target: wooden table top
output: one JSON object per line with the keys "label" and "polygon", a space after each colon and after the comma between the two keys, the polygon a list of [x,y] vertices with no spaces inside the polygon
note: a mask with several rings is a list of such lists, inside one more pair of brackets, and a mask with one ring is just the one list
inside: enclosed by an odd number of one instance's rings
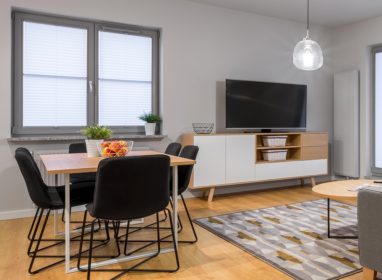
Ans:
{"label": "wooden table top", "polygon": [[323,197],[333,199],[346,198],[357,199],[358,191],[349,191],[349,189],[366,184],[373,184],[373,180],[343,180],[341,181],[334,181],[326,183],[319,184],[313,187],[312,191],[318,195]]}
{"label": "wooden table top", "polygon": [[[99,162],[105,158],[101,157],[87,157],[87,153],[73,153],[71,154],[57,154],[41,155],[41,159],[46,169],[48,174],[72,174],[77,173],[96,172],[98,167]],[[193,160],[175,156],[170,156],[170,165],[173,166],[192,165],[197,162]],[[138,156],[153,155],[164,154],[159,152],[153,151],[132,151],[126,156]]]}

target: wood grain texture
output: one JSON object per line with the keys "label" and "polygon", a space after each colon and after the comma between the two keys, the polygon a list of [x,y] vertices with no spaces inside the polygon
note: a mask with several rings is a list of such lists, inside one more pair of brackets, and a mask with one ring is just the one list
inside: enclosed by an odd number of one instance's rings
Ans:
{"label": "wood grain texture", "polygon": [[[199,241],[195,244],[180,244],[180,270],[176,273],[130,273],[119,279],[140,280],[164,279],[169,280],[252,280],[256,279],[267,280],[285,280],[291,278],[269,265],[196,225]],[[0,263],[0,279],[19,280],[55,280],[60,279],[81,280],[86,278],[85,274],[81,272],[65,275],[63,265],[59,265],[39,274],[32,276],[28,275],[27,270],[29,259],[26,254],[27,244],[27,234],[32,218],[25,218],[6,221],[0,221],[0,246],[3,258]],[[207,205],[204,199],[194,198],[187,201],[191,214],[195,218],[246,210],[263,208],[300,202],[320,198],[312,192],[310,187],[299,187],[267,191],[244,193],[226,196],[216,196],[213,203]],[[173,259],[171,254],[164,254],[144,267],[149,268],[157,267],[161,265],[173,265]],[[92,280],[104,280],[112,278],[116,273],[99,273],[92,273]],[[179,238],[191,238],[189,225],[184,222],[185,229]],[[363,280],[362,272],[342,279],[351,280]],[[51,218],[47,227],[48,236],[52,234],[53,222]],[[180,205],[180,215],[184,221],[186,217],[184,210]],[[75,220],[81,219],[82,213],[73,213]],[[37,264],[46,263],[50,260],[38,260]],[[104,250],[96,252],[101,253],[111,250],[108,246]],[[63,247],[56,249],[62,253]],[[348,203],[352,200],[343,200]],[[118,264],[116,268],[124,265]]]}
{"label": "wood grain texture", "polygon": [[327,146],[328,144],[328,134],[326,133],[312,133],[308,132],[310,133],[302,133],[301,136],[301,145],[302,147],[317,146]]}
{"label": "wood grain texture", "polygon": [[342,181],[336,181],[325,183],[320,184],[313,187],[312,191],[321,197],[334,199],[343,198],[356,199],[357,197],[358,192],[350,191],[349,192],[349,188],[360,186],[363,184],[372,184],[374,180],[344,180]]}
{"label": "wood grain texture", "polygon": [[363,270],[363,279],[366,280],[375,280],[376,278],[376,271],[369,268],[364,267]]}
{"label": "wood grain texture", "polygon": [[[76,154],[57,154],[41,155],[41,159],[46,169],[48,174],[69,174],[91,172],[96,172],[98,167],[99,162],[105,158],[101,157],[87,157],[87,153],[78,153]],[[171,161],[170,164],[172,166],[191,165],[196,163],[196,161],[184,158],[174,156],[170,156]],[[157,155],[162,153],[154,151],[132,151],[126,157],[137,156]]]}
{"label": "wood grain texture", "polygon": [[328,157],[328,146],[326,145],[324,146],[304,147],[301,148],[301,152],[300,155],[302,160],[306,160],[323,159],[327,159]]}

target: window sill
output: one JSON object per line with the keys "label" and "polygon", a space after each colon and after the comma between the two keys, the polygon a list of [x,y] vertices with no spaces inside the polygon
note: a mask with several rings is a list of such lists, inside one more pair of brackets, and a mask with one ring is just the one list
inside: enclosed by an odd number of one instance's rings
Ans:
{"label": "window sill", "polygon": [[[87,139],[83,136],[77,135],[55,135],[53,136],[28,136],[12,137],[7,139],[8,142],[14,142],[12,143],[23,142],[42,142],[65,141],[79,141]],[[139,135],[119,134],[113,136],[113,139],[125,139],[137,141],[160,141],[165,138],[168,136],[166,135],[150,135],[148,136],[140,134]]]}

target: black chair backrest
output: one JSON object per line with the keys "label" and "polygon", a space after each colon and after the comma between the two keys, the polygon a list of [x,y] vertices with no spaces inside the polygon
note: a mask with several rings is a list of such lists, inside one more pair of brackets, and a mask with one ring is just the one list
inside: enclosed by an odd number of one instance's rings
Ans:
{"label": "black chair backrest", "polygon": [[[193,165],[187,165],[183,166],[179,166],[178,169],[178,193],[180,194],[184,192],[188,187],[192,173],[193,169]],[[188,145],[183,148],[179,156],[185,158],[189,159],[196,160],[197,155],[199,150],[198,146],[190,145]]]}
{"label": "black chair backrest", "polygon": [[49,208],[51,204],[49,196],[48,197],[47,187],[43,180],[39,169],[30,152],[25,148],[20,147],[16,149],[15,158],[17,162],[26,184],[29,195],[34,204],[38,207],[43,208]]}
{"label": "black chair backrest", "polygon": [[172,143],[170,143],[167,147],[164,153],[169,155],[178,156],[182,147],[180,143],[174,142]]}
{"label": "black chair backrest", "polygon": [[[96,178],[96,173],[80,173],[76,174],[71,174],[70,177],[70,181],[73,182],[77,183],[80,182],[94,182]],[[69,153],[85,153],[87,152],[86,145],[83,141],[82,143],[73,143],[69,145]]]}
{"label": "black chair backrest", "polygon": [[82,143],[73,143],[69,145],[69,153],[85,153],[87,152],[86,145],[83,141]]}
{"label": "black chair backrest", "polygon": [[92,215],[98,218],[113,220],[125,220],[145,217],[161,211],[165,209],[169,202],[169,188],[168,188],[170,164],[170,157],[165,155],[149,155],[149,156],[110,158],[102,160],[99,165],[97,175],[92,211]]}

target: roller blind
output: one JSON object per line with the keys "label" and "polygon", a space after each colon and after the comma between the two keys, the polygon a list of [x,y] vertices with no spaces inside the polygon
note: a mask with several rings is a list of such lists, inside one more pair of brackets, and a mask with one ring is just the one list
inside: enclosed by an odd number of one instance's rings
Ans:
{"label": "roller blind", "polygon": [[138,116],[145,112],[151,112],[152,106],[152,38],[122,33],[103,31],[99,31],[99,67],[98,71],[99,97],[99,124],[110,126],[132,126],[143,125],[143,122],[138,119]]}
{"label": "roller blind", "polygon": [[23,21],[23,28],[23,126],[30,127],[42,127],[47,126],[51,127],[62,126],[85,126],[87,123],[87,30],[85,29]]}

